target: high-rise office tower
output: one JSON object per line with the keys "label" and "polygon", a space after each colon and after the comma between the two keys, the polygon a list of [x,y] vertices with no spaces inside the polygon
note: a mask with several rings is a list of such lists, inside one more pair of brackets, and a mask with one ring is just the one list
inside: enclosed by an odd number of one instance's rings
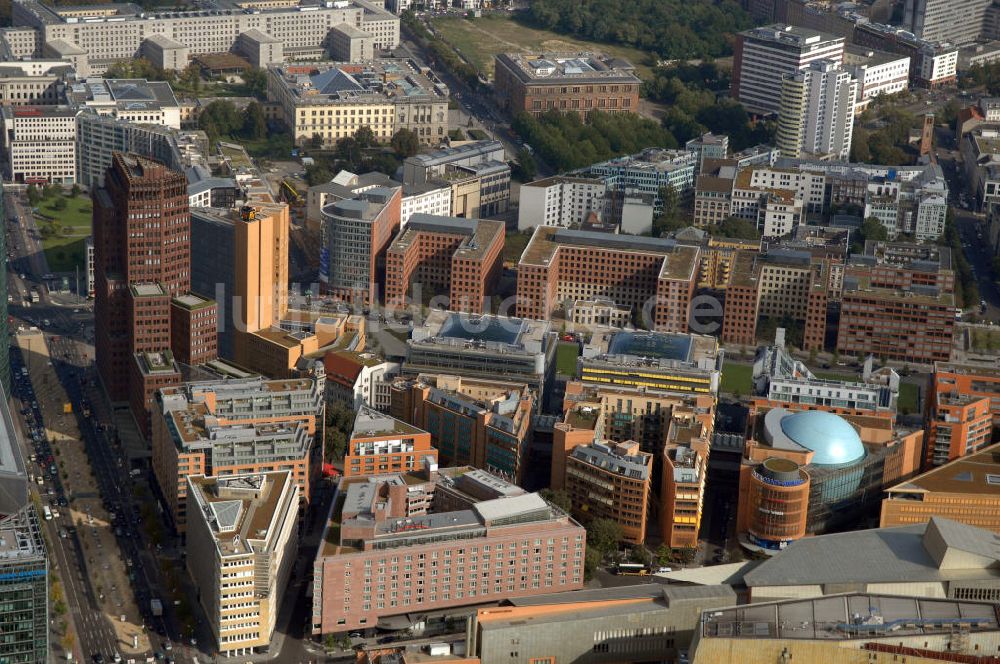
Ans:
{"label": "high-rise office tower", "polygon": [[959,46],[970,44],[978,40],[984,31],[986,14],[994,0],[905,0],[902,27],[922,39],[933,42],[947,42]]}
{"label": "high-rise office tower", "polygon": [[830,60],[838,63],[842,62],[845,42],[844,37],[795,26],[776,24],[771,26],[755,28],[736,35],[732,80],[732,96],[740,101],[749,112],[757,114],[772,114],[778,112],[783,76],[805,69],[810,63],[819,60]]}
{"label": "high-rise office tower", "polygon": [[783,157],[796,158],[818,157],[822,158],[847,159],[850,153],[853,131],[854,110],[858,87],[857,82],[848,71],[832,61],[812,62],[806,69],[784,77],[782,84],[776,143]]}
{"label": "high-rise office tower", "polygon": [[218,349],[221,356],[231,359],[236,358],[237,332],[254,332],[272,327],[285,317],[288,307],[289,210],[286,204],[256,204],[233,210],[198,209],[193,211],[191,220],[192,290],[202,296],[214,298],[219,304],[219,320]]}
{"label": "high-rise office tower", "polygon": [[116,153],[105,177],[105,185],[93,192],[94,212],[96,356],[98,371],[112,401],[125,401],[138,386],[128,385],[137,355],[163,352],[156,363],[174,364],[170,355],[170,299],[188,292],[190,287],[190,225],[186,179],[182,174],[154,161],[132,154]]}

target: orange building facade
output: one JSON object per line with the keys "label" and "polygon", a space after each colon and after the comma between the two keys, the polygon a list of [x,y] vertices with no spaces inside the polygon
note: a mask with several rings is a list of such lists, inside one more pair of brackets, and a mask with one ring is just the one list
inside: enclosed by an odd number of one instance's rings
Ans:
{"label": "orange building facade", "polygon": [[462,219],[421,214],[414,214],[386,251],[386,304],[390,307],[403,307],[409,297],[419,296],[422,302],[434,296],[449,293],[449,309],[471,313],[483,313],[486,305],[486,295],[492,294],[500,274],[505,233],[504,222],[470,219]]}
{"label": "orange building facade", "polygon": [[542,320],[550,319],[554,311],[567,300],[588,301],[598,298],[610,299],[614,304],[631,310],[633,317],[640,321],[645,314],[649,316],[648,325],[658,331],[687,333],[691,302],[699,275],[699,248],[654,238],[613,235],[538,226],[518,263],[517,298],[517,316]]}
{"label": "orange building facade", "polygon": [[317,471],[319,459],[309,457],[314,437],[322,434],[324,377],[268,381],[257,378],[204,383],[189,383],[160,390],[157,394],[152,427],[152,465],[159,489],[177,532],[185,532],[187,519],[187,476],[195,474],[218,475],[289,470],[297,483],[303,500],[309,501],[310,478]]}
{"label": "orange building facade", "polygon": [[1000,445],[993,445],[967,456],[961,457],[888,488],[881,504],[880,527],[903,526],[924,523],[934,516],[948,518],[962,523],[988,529],[1000,535]]}
{"label": "orange building facade", "polygon": [[431,446],[431,434],[399,420],[366,407],[362,407],[356,417],[347,452],[344,458],[344,477],[351,477],[406,472],[437,466],[437,451]]}
{"label": "orange building facade", "polygon": [[990,443],[993,430],[993,419],[988,398],[966,394],[947,392],[940,392],[934,396],[927,428],[928,436],[925,452],[925,467],[939,466],[957,458],[972,454]]}
{"label": "orange building facade", "polygon": [[600,518],[609,519],[621,525],[624,539],[634,545],[645,542],[650,505],[653,454],[640,451],[638,443],[632,440],[620,443],[600,442],[576,446],[566,459],[566,477],[565,490],[570,499],[573,516],[584,523]]}
{"label": "orange building facade", "polygon": [[988,398],[990,402],[990,408],[993,416],[994,424],[1000,426],[1000,370],[994,367],[971,364],[964,364],[945,362],[937,362],[935,368],[932,378],[932,389],[934,393],[953,392]]}

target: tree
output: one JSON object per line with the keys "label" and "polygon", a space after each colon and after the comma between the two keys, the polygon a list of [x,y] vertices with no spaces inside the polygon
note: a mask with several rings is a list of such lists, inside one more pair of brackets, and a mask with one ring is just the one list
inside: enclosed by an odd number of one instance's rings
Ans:
{"label": "tree", "polygon": [[242,128],[242,132],[245,137],[249,139],[261,139],[267,137],[267,125],[261,105],[255,101],[249,104],[246,109]]}
{"label": "tree", "polygon": [[354,138],[359,148],[363,149],[371,147],[377,143],[377,139],[373,131],[370,126],[365,125],[359,128],[355,133]]}
{"label": "tree", "polygon": [[653,235],[657,237],[663,237],[688,225],[687,221],[680,212],[679,197],[674,187],[669,184],[659,189],[659,198],[661,202],[661,211],[653,220]]}
{"label": "tree", "polygon": [[267,84],[267,72],[259,68],[251,68],[243,72],[242,79],[248,91],[251,95],[261,99],[266,98]]}
{"label": "tree", "polygon": [[82,192],[81,187],[77,184],[73,184],[70,191],[70,195],[74,198],[80,196]]}
{"label": "tree", "polygon": [[349,436],[353,428],[354,413],[341,404],[336,402],[327,404],[325,425],[324,459],[329,460],[342,459],[346,450]]}
{"label": "tree", "polygon": [[420,146],[419,138],[415,131],[405,128],[396,131],[391,140],[391,146],[397,156],[404,159],[415,155],[419,152]]}
{"label": "tree", "polygon": [[711,229],[711,234],[717,236],[738,239],[755,240],[760,239],[760,234],[755,225],[748,221],[734,217],[728,217]]}
{"label": "tree", "polygon": [[586,550],[584,564],[584,574],[585,580],[590,580],[602,561],[602,553],[589,546]]}
{"label": "tree", "polygon": [[535,179],[537,172],[537,164],[532,154],[526,148],[522,148],[517,152],[515,165],[516,177],[522,182],[529,182]]}
{"label": "tree", "polygon": [[605,555],[617,549],[619,542],[624,538],[624,532],[620,523],[606,518],[598,518],[591,521],[587,527],[587,538],[588,546]]}
{"label": "tree", "polygon": [[60,196],[56,198],[52,205],[53,209],[57,211],[62,211],[66,209],[68,205],[66,200],[64,196]]}
{"label": "tree", "polygon": [[568,495],[564,490],[558,489],[547,489],[549,488],[541,490],[540,494],[542,498],[553,504],[561,509],[565,512],[569,513],[571,509],[571,501]]}
{"label": "tree", "polygon": [[334,176],[330,170],[322,163],[318,162],[305,168],[305,180],[309,186],[314,186],[330,182]]}
{"label": "tree", "polygon": [[28,201],[31,206],[36,206],[41,199],[41,195],[37,187],[33,184],[29,184],[26,189],[26,196]]}
{"label": "tree", "polygon": [[888,232],[884,224],[877,217],[869,216],[863,220],[859,232],[864,241],[884,241],[889,239]]}
{"label": "tree", "polygon": [[213,143],[223,137],[230,137],[243,127],[243,119],[232,102],[225,100],[216,100],[208,104],[202,111],[198,118],[199,128],[205,131]]}
{"label": "tree", "polygon": [[643,564],[645,566],[650,566],[653,561],[653,556],[645,546],[641,545],[635,545],[630,552],[630,558],[632,562]]}

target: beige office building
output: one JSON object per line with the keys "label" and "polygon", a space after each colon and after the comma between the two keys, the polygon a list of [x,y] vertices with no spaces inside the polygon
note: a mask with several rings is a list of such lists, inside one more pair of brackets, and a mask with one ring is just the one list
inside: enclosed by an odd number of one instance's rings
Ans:
{"label": "beige office building", "polygon": [[295,64],[268,67],[268,100],[280,105],[280,117],[293,132],[296,144],[306,144],[317,140],[330,147],[342,138],[354,136],[361,127],[369,127],[380,142],[387,142],[398,130],[406,128],[415,132],[423,144],[436,145],[446,137],[448,126],[448,88],[434,77],[430,70],[418,71],[407,59],[383,59],[367,63],[327,64]]}
{"label": "beige office building", "polygon": [[218,477],[193,476],[188,478],[189,492],[192,503],[190,524],[186,546],[188,571],[198,589],[198,596],[221,655],[234,656],[266,651],[274,631],[282,599],[293,568],[297,544],[298,514],[298,487],[288,471]]}

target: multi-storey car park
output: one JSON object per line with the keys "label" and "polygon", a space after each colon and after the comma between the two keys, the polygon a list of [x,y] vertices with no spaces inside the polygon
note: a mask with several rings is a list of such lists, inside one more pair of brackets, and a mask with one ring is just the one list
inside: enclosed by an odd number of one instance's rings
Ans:
{"label": "multi-storey car park", "polygon": [[[71,60],[80,75],[99,74],[116,61],[136,58],[147,41],[158,36],[171,41],[156,40],[161,51],[164,43],[181,57],[170,59],[186,66],[189,55],[230,52],[236,46],[241,35],[255,31],[280,40],[286,57],[323,55],[331,29],[344,24],[358,28],[372,36],[375,49],[391,49],[399,45],[399,19],[376,5],[362,0],[281,0],[274,2],[211,0],[190,11],[146,11],[133,3],[115,3],[91,7],[49,7],[36,0],[20,0],[12,7],[12,23],[20,29],[11,35],[5,35],[6,46],[14,57],[65,57]],[[25,33],[25,29],[33,30],[36,36]]]}

